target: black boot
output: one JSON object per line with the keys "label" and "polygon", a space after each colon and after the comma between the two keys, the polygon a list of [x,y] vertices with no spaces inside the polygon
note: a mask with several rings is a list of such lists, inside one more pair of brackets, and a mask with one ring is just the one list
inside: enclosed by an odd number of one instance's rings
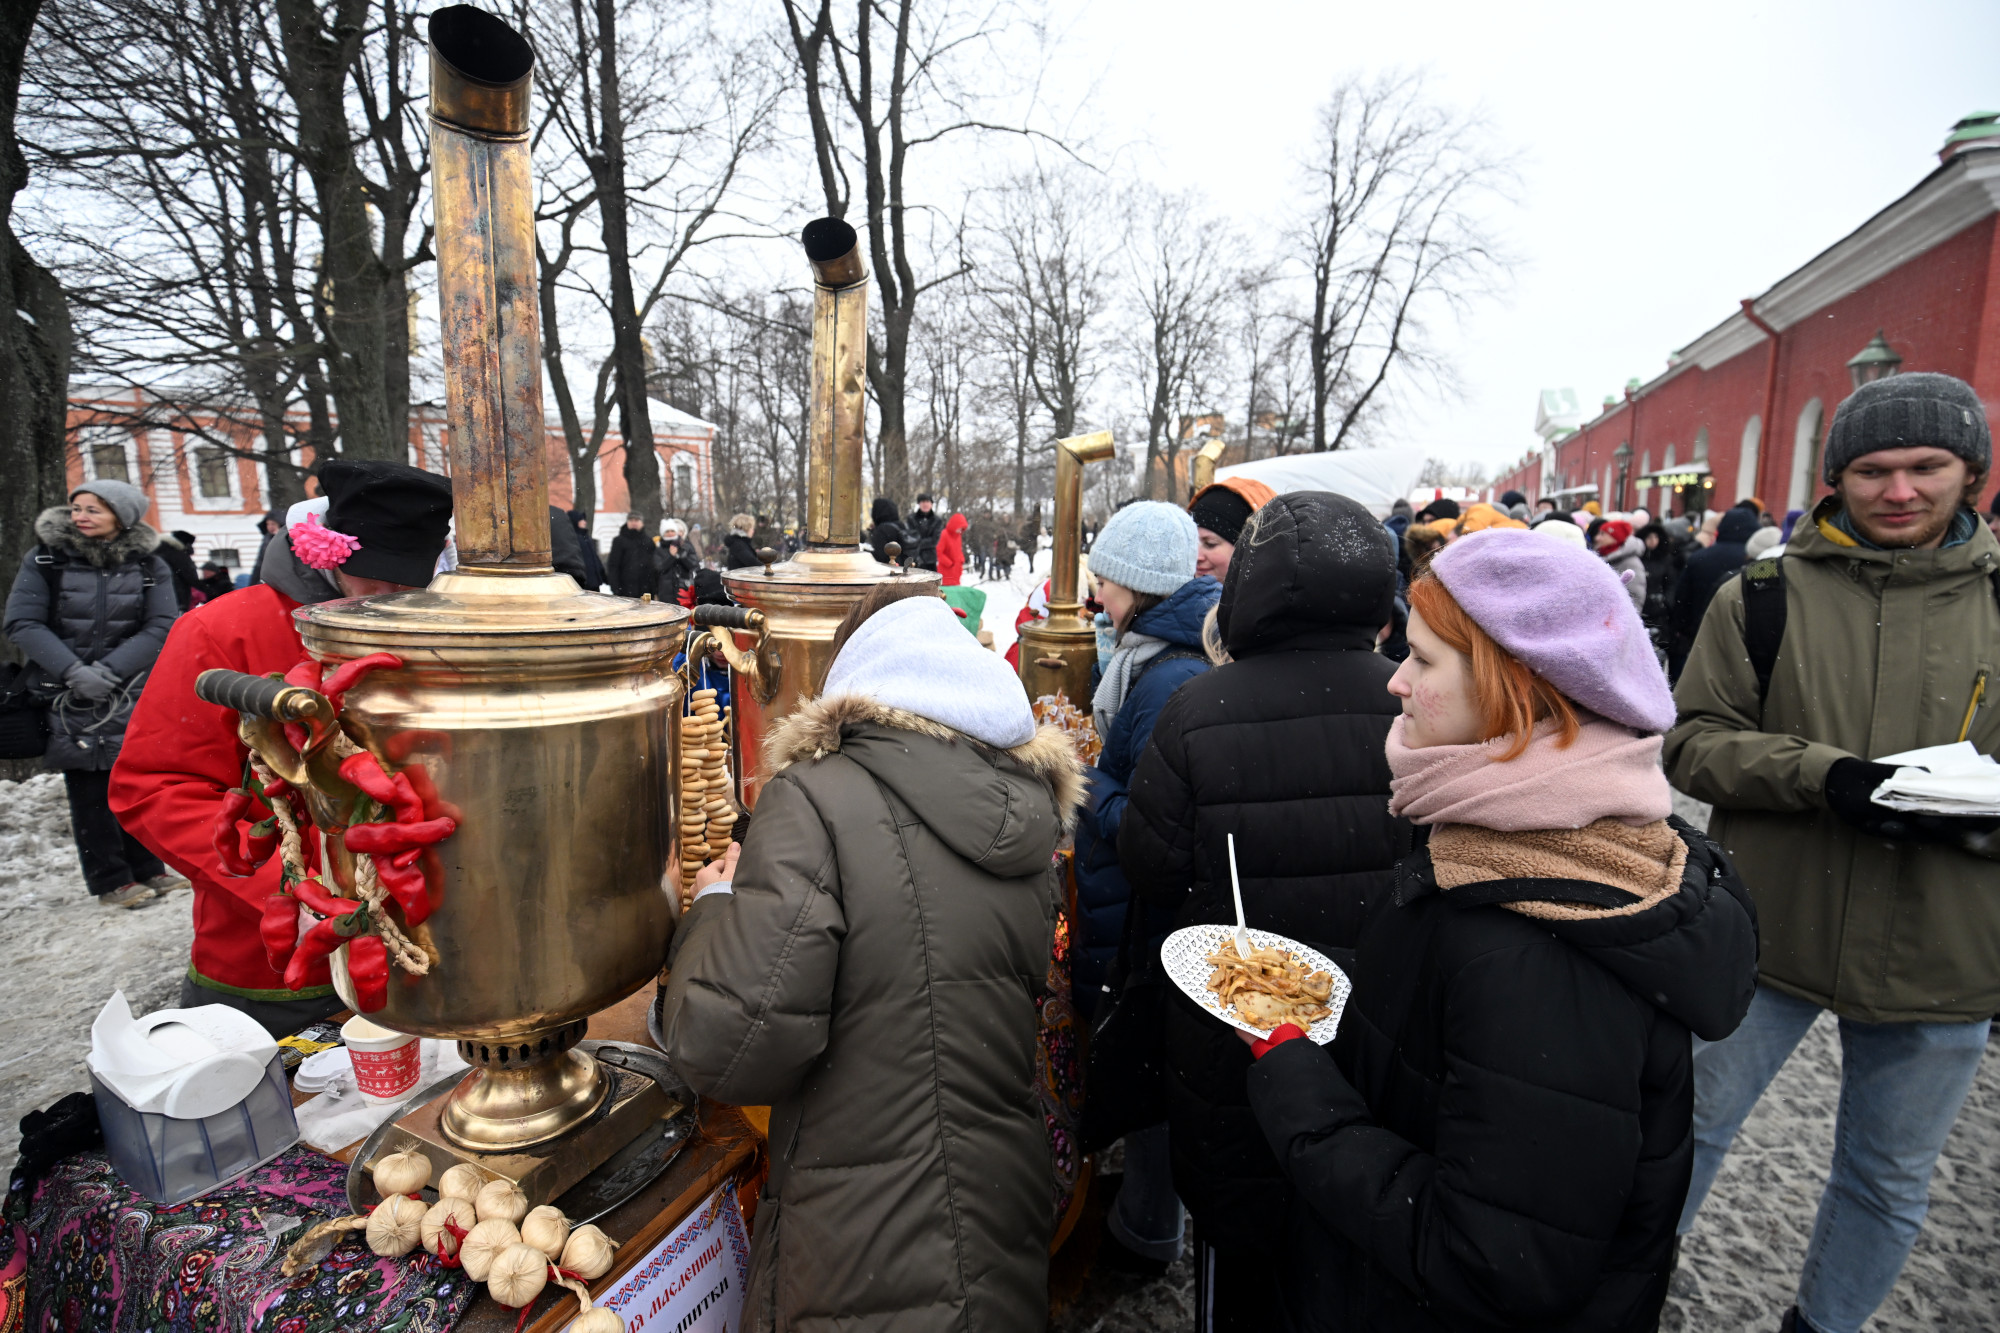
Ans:
{"label": "black boot", "polygon": [[1795,1305],[1787,1310],[1781,1321],[1778,1333],[1819,1333],[1800,1313]]}

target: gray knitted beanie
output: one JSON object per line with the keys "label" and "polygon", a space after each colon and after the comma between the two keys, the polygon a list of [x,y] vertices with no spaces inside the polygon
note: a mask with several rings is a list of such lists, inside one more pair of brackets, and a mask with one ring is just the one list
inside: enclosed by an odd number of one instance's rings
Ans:
{"label": "gray knitted beanie", "polygon": [[140,488],[130,483],[117,480],[101,479],[74,486],[69,493],[72,501],[78,494],[87,493],[95,496],[111,509],[122,527],[128,529],[143,519],[149,507],[149,499]]}
{"label": "gray knitted beanie", "polygon": [[1864,384],[1838,406],[1828,435],[1823,458],[1823,480],[1830,486],[1846,466],[1865,454],[1887,449],[1926,446],[1944,449],[1964,459],[1975,472],[1986,473],[1991,462],[1991,438],[1984,408],[1969,384],[1943,373],[1911,372]]}
{"label": "gray knitted beanie", "polygon": [[1139,593],[1164,596],[1172,593],[1194,577],[1198,546],[1197,528],[1187,513],[1176,505],[1157,501],[1134,502],[1114,513],[1097,535],[1088,556],[1089,573]]}

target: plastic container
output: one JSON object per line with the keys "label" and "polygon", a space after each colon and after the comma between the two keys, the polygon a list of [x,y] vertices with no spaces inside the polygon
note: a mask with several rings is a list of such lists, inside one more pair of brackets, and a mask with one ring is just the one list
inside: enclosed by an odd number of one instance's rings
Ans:
{"label": "plastic container", "polygon": [[341,1036],[352,1062],[356,1083],[366,1103],[377,1106],[400,1103],[415,1089],[421,1066],[421,1046],[416,1036],[380,1027],[357,1015],[342,1025]]}
{"label": "plastic container", "polygon": [[243,1101],[225,1111],[198,1120],[135,1110],[92,1073],[93,1090],[109,1158],[125,1184],[158,1204],[171,1205],[187,1201],[266,1163],[298,1140],[299,1133],[281,1055],[273,1055],[262,1080]]}

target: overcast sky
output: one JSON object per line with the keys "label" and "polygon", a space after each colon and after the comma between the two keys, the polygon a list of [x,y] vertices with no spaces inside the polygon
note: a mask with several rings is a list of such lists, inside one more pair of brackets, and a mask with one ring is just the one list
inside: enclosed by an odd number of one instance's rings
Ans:
{"label": "overcast sky", "polygon": [[1232,5],[1159,0],[1089,0],[1061,8],[1062,55],[1051,79],[1092,85],[1087,101],[1107,140],[1154,159],[1143,172],[1165,186],[1193,183],[1247,227],[1265,226],[1286,207],[1314,109],[1340,75],[1392,68],[1424,69],[1438,99],[1484,110],[1497,143],[1521,155],[1520,206],[1500,221],[1522,262],[1509,294],[1445,335],[1465,381],[1462,401],[1409,404],[1384,440],[1499,467],[1533,447],[1534,396],[1541,387],[1573,386],[1587,404],[1664,368],[1666,357],[1902,193],[1928,172],[1953,120],[1977,108],[2000,108],[2000,2],[1864,3],[1498,4],[1435,0],[1419,5],[1341,0],[1237,0]]}

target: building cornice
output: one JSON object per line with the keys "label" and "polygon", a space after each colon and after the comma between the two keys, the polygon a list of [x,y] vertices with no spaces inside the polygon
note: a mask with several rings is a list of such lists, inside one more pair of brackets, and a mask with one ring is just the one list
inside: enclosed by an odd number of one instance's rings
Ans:
{"label": "building cornice", "polygon": [[[1900,267],[2000,209],[2000,143],[1994,147],[1960,151],[1906,193],[1837,242],[1755,298],[1752,305],[1760,316],[1782,332]],[[1682,349],[1680,363],[1711,369],[1763,342],[1766,336],[1738,311]]]}

